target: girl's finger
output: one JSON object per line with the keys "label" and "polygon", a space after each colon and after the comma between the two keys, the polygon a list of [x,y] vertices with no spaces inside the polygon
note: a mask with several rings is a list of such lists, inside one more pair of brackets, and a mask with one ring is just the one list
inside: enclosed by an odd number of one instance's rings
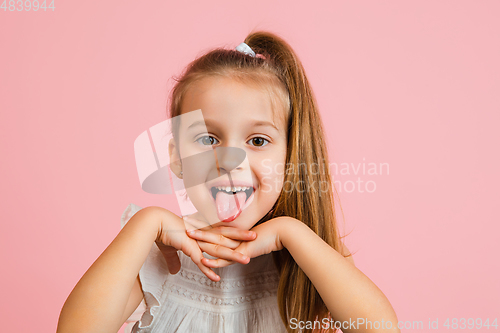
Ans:
{"label": "girl's finger", "polygon": [[[225,267],[233,264],[237,261],[231,260],[228,258],[220,258],[220,256],[212,255],[219,258],[215,259],[211,259],[203,257],[201,260],[204,265],[211,268],[216,268]],[[239,253],[243,255],[244,254],[250,259],[256,256],[252,254],[253,250],[251,244],[254,242],[243,242],[242,245],[232,252]],[[202,241],[198,241],[200,248],[205,246]],[[249,259],[245,264],[249,262],[251,260]]]}
{"label": "girl's finger", "polygon": [[230,261],[223,259],[209,259],[204,257],[203,259],[202,257],[202,263],[208,267],[215,268],[225,267],[231,265],[235,263],[234,261]]}
{"label": "girl's finger", "polygon": [[191,258],[196,264],[203,273],[211,280],[215,282],[217,282],[221,279],[220,278],[213,270],[212,271],[209,267],[205,266],[202,260],[204,258],[202,254],[201,257],[191,257]]}
{"label": "girl's finger", "polygon": [[[216,282],[220,280],[220,277],[212,270],[209,267],[205,266],[202,260],[204,257],[200,249],[197,245],[196,242],[191,242],[190,246],[187,246],[187,248],[182,250],[184,253],[191,258],[191,259],[206,276],[211,280]],[[195,244],[192,247],[191,244]]]}
{"label": "girl's finger", "polygon": [[223,226],[219,226],[210,230],[208,230],[208,232],[222,235],[225,237],[236,240],[250,241],[255,239],[257,235],[254,231],[246,230],[234,227]]}
{"label": "girl's finger", "polygon": [[205,223],[188,216],[184,216],[183,218],[186,224],[188,224],[192,227],[188,227],[185,229],[189,230],[198,229],[196,230],[206,231],[217,234],[221,234],[226,237],[236,240],[243,240],[247,241],[252,240],[256,238],[256,234],[254,231],[246,230],[234,227],[225,226],[221,226],[213,228],[210,224]]}
{"label": "girl's finger", "polygon": [[229,261],[233,261],[238,262],[242,264],[246,264],[250,261],[249,257],[239,252],[237,252],[231,249],[217,244],[209,243],[202,241],[198,240],[198,245],[201,250],[214,257],[225,259]]}
{"label": "girl's finger", "polygon": [[198,240],[204,241],[210,243],[218,244],[228,248],[234,249],[238,247],[241,243],[241,242],[230,239],[219,233],[213,233],[209,231],[193,230],[187,230],[187,234],[192,238]]}

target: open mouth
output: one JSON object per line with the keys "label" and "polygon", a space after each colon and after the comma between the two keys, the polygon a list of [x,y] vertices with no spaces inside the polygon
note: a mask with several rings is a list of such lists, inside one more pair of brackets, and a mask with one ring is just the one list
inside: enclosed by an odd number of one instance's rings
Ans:
{"label": "open mouth", "polygon": [[239,192],[243,192],[247,195],[245,201],[247,201],[252,194],[253,192],[253,187],[238,187],[240,186],[234,187],[215,187],[215,186],[211,188],[211,193],[214,200],[216,200],[217,194],[218,192],[222,191],[227,194],[232,195],[230,194],[235,195]]}
{"label": "open mouth", "polygon": [[254,188],[250,186],[214,186],[209,189],[214,200],[219,220],[225,222],[230,222],[237,218],[240,214],[253,200]]}

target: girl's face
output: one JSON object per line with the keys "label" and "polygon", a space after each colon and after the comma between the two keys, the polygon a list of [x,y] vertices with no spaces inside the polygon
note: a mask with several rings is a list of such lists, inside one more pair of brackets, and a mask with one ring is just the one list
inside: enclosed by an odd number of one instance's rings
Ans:
{"label": "girl's face", "polygon": [[[287,145],[284,110],[273,110],[270,96],[265,90],[225,77],[208,77],[194,83],[185,94],[181,112],[181,118],[179,132],[179,147],[175,147],[170,154],[180,154],[184,182],[191,177],[202,180],[202,184],[186,187],[187,195],[198,211],[194,217],[215,227],[221,225],[231,226],[249,230],[272,209],[283,187],[284,167]],[[182,118],[186,113],[201,109],[204,122],[194,125]],[[185,158],[195,156],[212,156],[213,162],[200,160]],[[235,185],[236,193],[219,190],[230,186]],[[242,163],[241,156],[246,157]]]}

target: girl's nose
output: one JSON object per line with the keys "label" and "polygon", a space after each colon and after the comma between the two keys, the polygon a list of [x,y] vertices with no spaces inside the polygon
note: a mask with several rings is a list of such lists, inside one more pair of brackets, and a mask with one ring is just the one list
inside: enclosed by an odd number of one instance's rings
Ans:
{"label": "girl's nose", "polygon": [[228,173],[235,169],[239,169],[242,167],[238,167],[242,164],[246,157],[246,152],[242,149],[234,147],[216,147],[214,151],[215,155],[216,163],[217,167],[222,171],[222,170]]}

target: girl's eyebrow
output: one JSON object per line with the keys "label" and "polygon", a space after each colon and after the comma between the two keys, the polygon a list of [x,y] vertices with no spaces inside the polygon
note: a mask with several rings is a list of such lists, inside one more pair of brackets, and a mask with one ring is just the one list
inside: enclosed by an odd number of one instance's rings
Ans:
{"label": "girl's eyebrow", "polygon": [[206,125],[205,121],[201,120],[199,120],[194,122],[190,125],[189,125],[187,129],[189,129],[197,126],[201,126],[205,127]]}
{"label": "girl's eyebrow", "polygon": [[[271,127],[275,129],[275,130],[279,132],[279,129],[272,122],[260,120],[257,120],[252,123],[249,124],[249,126],[254,127]],[[188,129],[198,126],[208,126],[210,125],[210,121],[206,120],[205,121],[201,120],[193,122],[190,126],[189,124]]]}
{"label": "girl's eyebrow", "polygon": [[268,121],[261,121],[260,120],[253,122],[251,125],[254,127],[271,127],[275,129],[275,130],[279,132],[278,128],[272,123]]}

